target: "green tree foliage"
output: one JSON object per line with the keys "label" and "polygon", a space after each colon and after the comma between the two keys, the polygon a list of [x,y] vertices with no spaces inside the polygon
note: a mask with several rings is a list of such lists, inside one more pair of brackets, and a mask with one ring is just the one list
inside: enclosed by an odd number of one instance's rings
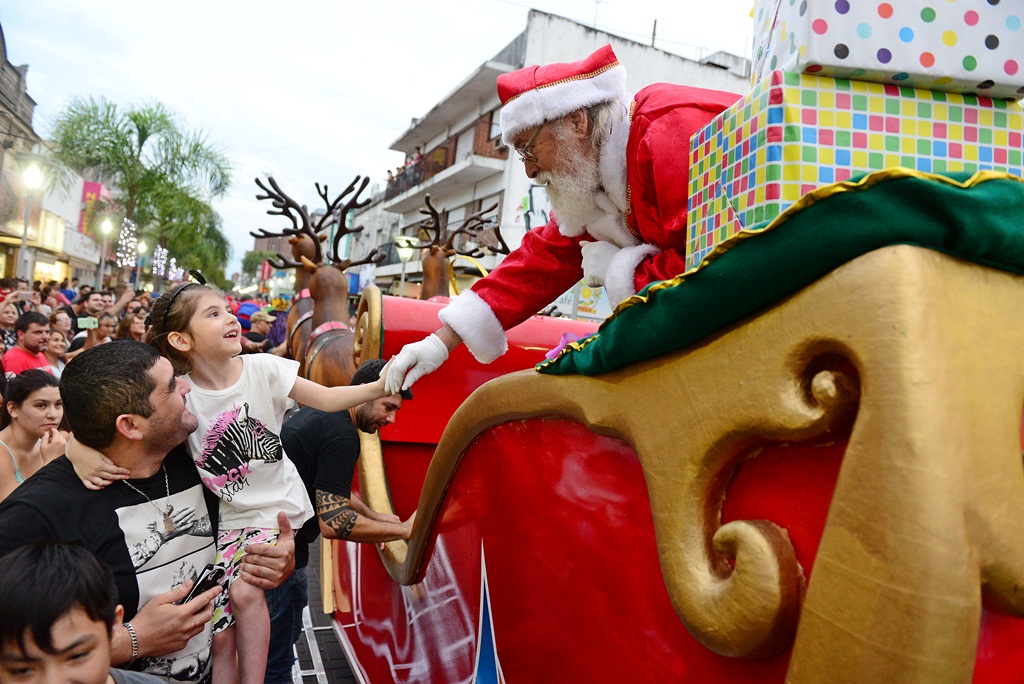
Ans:
{"label": "green tree foliage", "polygon": [[230,166],[225,156],[207,141],[201,132],[183,131],[164,104],[133,105],[122,109],[102,98],[75,98],[55,119],[52,135],[52,154],[59,162],[88,178],[100,181],[110,188],[117,208],[138,225],[140,234],[152,245],[162,244],[180,265],[201,270],[211,282],[224,282],[224,271],[230,255],[230,244],[222,232],[220,218],[211,206],[212,200],[224,194],[230,182]]}
{"label": "green tree foliage", "polygon": [[268,259],[276,259],[276,253],[269,251],[260,251],[250,250],[243,255],[241,270],[242,272],[251,276],[256,280],[259,276],[262,262]]}

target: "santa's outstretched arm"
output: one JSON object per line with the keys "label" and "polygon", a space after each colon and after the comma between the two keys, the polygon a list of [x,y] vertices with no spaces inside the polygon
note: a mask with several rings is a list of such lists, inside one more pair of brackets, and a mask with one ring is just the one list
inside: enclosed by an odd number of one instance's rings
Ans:
{"label": "santa's outstretched arm", "polygon": [[435,370],[447,359],[448,353],[463,342],[480,363],[490,363],[507,351],[506,331],[526,320],[573,286],[583,276],[579,238],[566,237],[559,232],[557,224],[553,221],[544,227],[527,232],[519,248],[508,255],[500,265],[457,297],[438,314],[444,326],[423,340],[405,346],[390,365],[385,384],[386,391],[396,392],[407,388],[422,376]]}

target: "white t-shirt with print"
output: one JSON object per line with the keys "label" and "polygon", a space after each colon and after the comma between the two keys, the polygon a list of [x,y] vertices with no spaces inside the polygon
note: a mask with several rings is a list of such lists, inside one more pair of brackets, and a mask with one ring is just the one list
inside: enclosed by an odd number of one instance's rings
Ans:
{"label": "white t-shirt with print", "polygon": [[233,386],[222,390],[210,390],[197,387],[188,375],[184,376],[192,388],[186,398],[187,408],[199,419],[199,427],[188,439],[189,450],[205,485],[221,499],[219,516],[221,529],[239,529],[245,527],[277,528],[277,512],[285,511],[293,530],[315,515],[307,492],[294,465],[286,456],[279,436],[290,392],[297,378],[298,362],[269,354],[242,355],[243,370],[239,379]]}

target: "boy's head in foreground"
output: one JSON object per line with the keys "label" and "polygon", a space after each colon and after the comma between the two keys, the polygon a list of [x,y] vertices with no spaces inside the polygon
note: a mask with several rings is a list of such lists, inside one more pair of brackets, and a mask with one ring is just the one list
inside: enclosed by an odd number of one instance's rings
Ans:
{"label": "boy's head in foreground", "polygon": [[116,589],[111,571],[86,549],[72,544],[48,541],[23,546],[0,559],[0,683],[58,681],[79,684],[100,684],[110,681],[110,642],[113,626],[122,619],[123,609],[117,602]]}

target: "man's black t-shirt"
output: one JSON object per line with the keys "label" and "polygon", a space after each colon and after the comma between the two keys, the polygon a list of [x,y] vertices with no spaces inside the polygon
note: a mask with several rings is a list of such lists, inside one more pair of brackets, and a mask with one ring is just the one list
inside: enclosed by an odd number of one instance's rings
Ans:
{"label": "man's black t-shirt", "polygon": [[[315,505],[315,493],[317,489],[344,497],[350,497],[354,469],[359,457],[359,437],[348,411],[329,413],[308,407],[304,407],[290,417],[282,427],[281,438],[286,453],[295,465],[306,488],[311,502]],[[319,536],[318,516],[313,516],[296,535],[295,568],[305,567],[308,563],[308,545]]]}
{"label": "man's black t-shirt", "polygon": [[[95,492],[82,485],[67,458],[62,456],[39,470],[0,504],[0,549],[4,554],[26,543],[46,538],[80,543],[109,565],[114,573],[119,603],[125,607],[124,620],[130,620],[147,601],[196,576],[206,564],[215,562],[214,529],[218,501],[203,485],[183,444],[173,449],[165,459],[167,482],[161,469],[152,477],[129,481],[146,496],[119,481]],[[132,668],[176,680],[196,681],[210,670],[210,631],[208,627],[181,651],[162,658],[141,658]],[[169,507],[173,530],[166,530],[163,513]]]}

